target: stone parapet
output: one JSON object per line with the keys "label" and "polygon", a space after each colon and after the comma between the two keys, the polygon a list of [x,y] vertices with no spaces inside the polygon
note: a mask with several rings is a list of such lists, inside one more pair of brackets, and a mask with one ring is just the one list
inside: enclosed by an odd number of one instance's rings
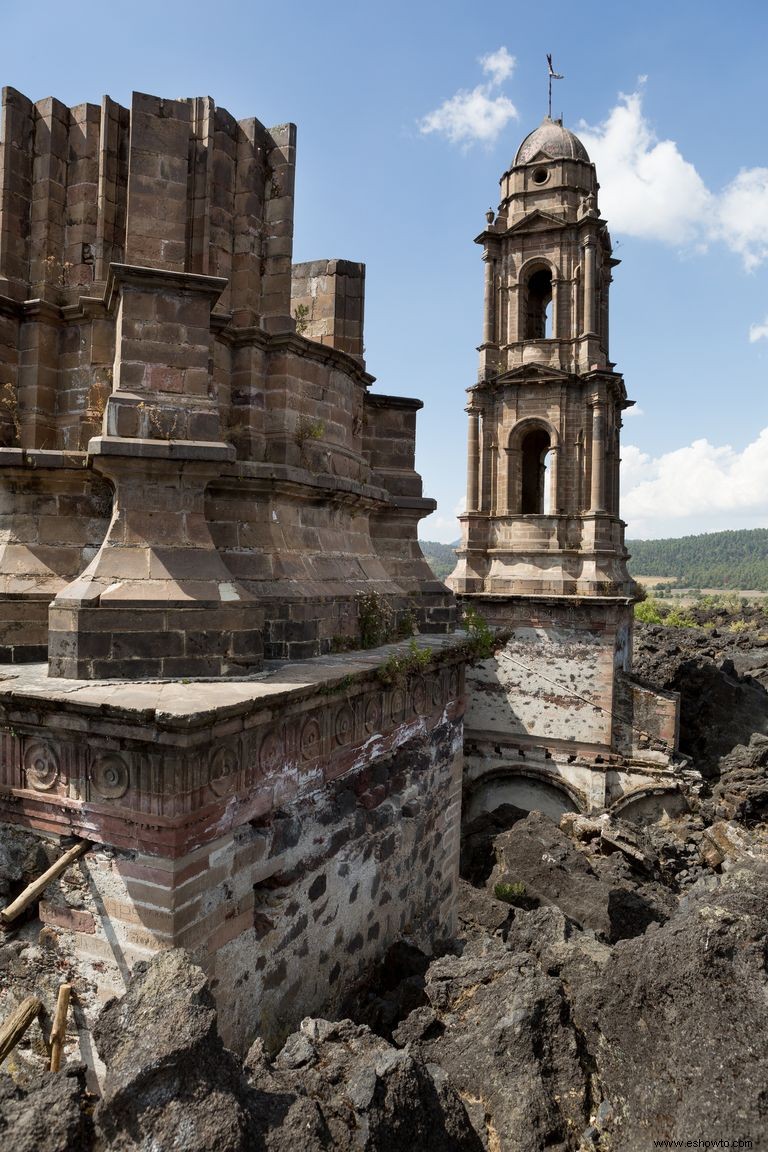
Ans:
{"label": "stone parapet", "polygon": [[364,355],[363,332],[365,275],[365,265],[343,260],[323,260],[292,265],[291,309],[299,333],[314,341],[340,350],[362,360]]}
{"label": "stone parapet", "polygon": [[0,692],[2,755],[0,762],[0,810],[50,832],[82,836],[108,844],[174,857],[244,822],[271,811],[377,755],[387,752],[443,717],[463,714],[463,658],[452,640],[435,637],[418,641],[434,654],[430,669],[395,684],[384,684],[381,672],[389,657],[407,648],[403,644],[373,651],[279,665],[256,679],[142,684],[61,680],[47,676],[45,666],[31,665],[10,670]]}

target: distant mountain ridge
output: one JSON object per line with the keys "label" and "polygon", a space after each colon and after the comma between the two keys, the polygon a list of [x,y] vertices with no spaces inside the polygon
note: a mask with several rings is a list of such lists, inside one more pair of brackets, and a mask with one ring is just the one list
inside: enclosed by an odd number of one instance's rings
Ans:
{"label": "distant mountain ridge", "polygon": [[[768,527],[727,531],[656,540],[627,540],[627,548],[631,555],[629,567],[634,576],[675,577],[681,586],[698,588],[750,589],[768,592]],[[448,544],[430,541],[420,541],[420,545],[436,576],[443,581],[456,565],[455,549],[459,542]]]}

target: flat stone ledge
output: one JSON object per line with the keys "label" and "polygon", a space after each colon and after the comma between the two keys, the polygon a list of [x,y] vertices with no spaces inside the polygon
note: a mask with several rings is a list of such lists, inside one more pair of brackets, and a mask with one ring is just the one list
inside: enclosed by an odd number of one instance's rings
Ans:
{"label": "flat stone ledge", "polygon": [[[91,681],[48,676],[48,664],[0,665],[0,707],[44,702],[74,711],[95,710],[111,717],[122,715],[127,719],[156,720],[166,725],[187,727],[191,723],[207,724],[214,713],[231,715],[266,705],[277,705],[294,696],[322,691],[329,693],[339,684],[369,677],[385,664],[389,658],[409,651],[410,640],[373,649],[311,658],[304,661],[268,661],[261,672],[234,677],[134,680],[122,679]],[[417,646],[432,653],[438,663],[464,662],[466,656],[457,649],[468,639],[466,631],[448,635],[428,634],[416,637]]]}
{"label": "flat stone ledge", "polygon": [[464,704],[465,637],[419,638],[419,646],[434,655],[427,667],[415,666],[407,676],[379,675],[391,656],[408,652],[408,641],[365,652],[278,665],[248,679],[188,682],[82,682],[49,678],[44,665],[0,669],[0,811],[5,819],[57,834],[76,835],[113,846],[176,858],[238,827],[282,808],[296,796],[312,794],[327,783],[387,757],[412,738],[425,739],[437,726],[454,725],[459,743]]}
{"label": "flat stone ledge", "polygon": [[179,461],[188,460],[196,461],[233,462],[236,454],[234,446],[223,442],[194,441],[186,440],[169,440],[121,437],[93,437],[88,444],[88,455],[95,456],[139,457]]}

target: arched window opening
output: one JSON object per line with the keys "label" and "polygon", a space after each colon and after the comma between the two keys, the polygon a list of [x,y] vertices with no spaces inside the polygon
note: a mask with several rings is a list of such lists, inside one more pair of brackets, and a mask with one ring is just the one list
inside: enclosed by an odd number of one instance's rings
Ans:
{"label": "arched window opening", "polygon": [[[552,273],[547,269],[539,269],[530,276],[527,285],[527,307],[525,339],[542,339],[551,337]],[[549,310],[549,337],[547,333],[547,314]]]}
{"label": "arched window opening", "polygon": [[544,513],[545,504],[546,466],[546,458],[551,445],[548,433],[542,429],[534,429],[525,436],[521,445],[522,467],[522,494],[521,511],[523,515],[540,515]]}

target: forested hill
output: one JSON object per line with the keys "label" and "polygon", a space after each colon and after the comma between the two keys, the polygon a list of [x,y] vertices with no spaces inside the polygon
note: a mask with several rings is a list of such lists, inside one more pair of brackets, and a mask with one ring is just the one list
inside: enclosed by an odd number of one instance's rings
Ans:
{"label": "forested hill", "polygon": [[[719,532],[671,539],[649,540],[627,540],[627,546],[631,555],[630,570],[634,576],[675,577],[682,586],[700,588],[723,588],[768,591],[768,528]],[[443,580],[456,566],[455,550],[459,541],[449,545],[428,541],[419,541],[423,552],[438,578]]]}
{"label": "forested hill", "polygon": [[669,539],[649,540],[627,540],[627,548],[631,555],[630,570],[634,576],[676,577],[680,584],[686,587],[748,589],[768,591],[768,529],[757,529],[728,531]]}
{"label": "forested hill", "polygon": [[450,544],[446,544],[438,542],[420,540],[419,543],[424,555],[437,578],[443,581],[456,567],[457,559],[454,550],[458,547],[459,541]]}

